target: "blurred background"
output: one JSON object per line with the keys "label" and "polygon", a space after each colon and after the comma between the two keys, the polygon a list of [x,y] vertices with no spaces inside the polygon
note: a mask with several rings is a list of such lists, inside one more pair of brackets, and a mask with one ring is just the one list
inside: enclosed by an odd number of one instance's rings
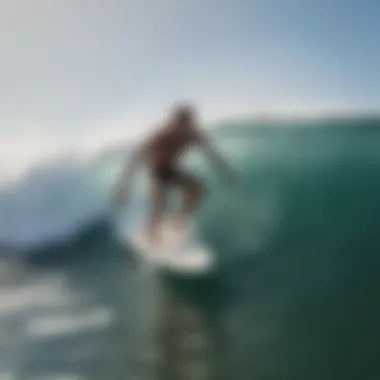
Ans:
{"label": "blurred background", "polygon": [[[311,0],[219,1],[139,0],[77,1],[71,0],[1,0],[0,7],[0,380],[145,379],[153,343],[145,343],[150,332],[139,315],[142,303],[153,306],[142,315],[161,316],[162,305],[151,304],[158,286],[164,292],[165,310],[186,310],[196,314],[198,335],[213,348],[199,359],[209,369],[178,360],[178,346],[157,345],[164,354],[165,369],[149,369],[151,378],[202,379],[376,379],[380,378],[379,301],[380,240],[378,236],[380,195],[379,163],[380,123],[380,47],[378,43],[380,6],[375,0]],[[241,185],[236,193],[222,187],[206,161],[194,151],[184,161],[204,179],[208,195],[196,215],[201,231],[217,255],[219,266],[216,277],[195,281],[180,279],[155,279],[139,271],[129,247],[115,236],[115,218],[108,200],[124,158],[141,139],[166,118],[171,105],[179,101],[189,101],[196,106],[203,125],[239,173]],[[182,342],[186,325],[182,321],[172,333]],[[176,325],[170,312],[159,322],[167,327]],[[136,191],[136,205],[145,199],[144,192]]]}

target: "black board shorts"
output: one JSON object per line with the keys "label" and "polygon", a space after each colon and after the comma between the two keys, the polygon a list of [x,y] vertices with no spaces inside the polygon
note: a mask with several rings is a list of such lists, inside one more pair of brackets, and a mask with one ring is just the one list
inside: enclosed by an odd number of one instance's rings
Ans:
{"label": "black board shorts", "polygon": [[183,179],[183,175],[180,170],[173,166],[167,165],[161,165],[153,168],[152,169],[152,174],[155,179],[160,182],[164,184],[175,184],[180,183]]}

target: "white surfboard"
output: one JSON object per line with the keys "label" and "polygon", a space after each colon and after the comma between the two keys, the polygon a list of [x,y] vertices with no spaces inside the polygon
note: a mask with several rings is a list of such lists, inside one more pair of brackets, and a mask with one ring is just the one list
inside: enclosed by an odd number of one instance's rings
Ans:
{"label": "white surfboard", "polygon": [[167,216],[163,218],[159,226],[156,237],[153,241],[149,238],[145,223],[135,223],[133,228],[129,227],[124,231],[125,237],[135,250],[139,260],[155,267],[179,273],[197,275],[208,272],[214,267],[214,255],[211,249],[202,240],[194,225],[190,223],[183,227],[179,227],[173,218]]}

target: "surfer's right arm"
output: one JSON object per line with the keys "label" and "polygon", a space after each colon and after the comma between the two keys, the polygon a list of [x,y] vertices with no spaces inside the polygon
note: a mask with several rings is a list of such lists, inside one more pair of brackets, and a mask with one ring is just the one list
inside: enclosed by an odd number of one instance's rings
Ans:
{"label": "surfer's right arm", "polygon": [[113,201],[117,206],[126,201],[128,197],[129,190],[132,180],[132,178],[138,168],[143,162],[147,156],[149,151],[150,141],[146,141],[135,149],[129,157],[125,161],[118,181],[116,187]]}
{"label": "surfer's right arm", "polygon": [[130,180],[135,173],[140,164],[143,162],[144,158],[146,155],[146,149],[147,151],[145,144],[142,146],[140,146],[132,152],[131,156],[125,161],[121,175],[121,181],[125,183],[130,183]]}

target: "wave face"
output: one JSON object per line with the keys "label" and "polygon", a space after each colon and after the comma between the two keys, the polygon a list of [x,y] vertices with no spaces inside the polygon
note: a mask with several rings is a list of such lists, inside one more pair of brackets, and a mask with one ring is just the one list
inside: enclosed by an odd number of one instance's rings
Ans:
{"label": "wave face", "polygon": [[[370,233],[376,233],[378,222],[377,210],[380,202],[380,181],[377,173],[380,157],[377,147],[380,134],[377,128],[361,128],[351,123],[334,128],[333,124],[326,128],[317,125],[294,128],[292,124],[263,126],[246,123],[231,123],[215,132],[215,139],[237,170],[241,182],[236,190],[226,188],[208,164],[195,154],[188,157],[187,163],[206,183],[206,197],[199,211],[199,221],[207,238],[211,240],[224,259],[261,254],[271,247],[280,246],[290,239],[304,242],[315,250],[319,245],[321,249],[337,250],[353,244],[365,245]],[[65,162],[47,163],[34,168],[22,180],[0,190],[0,245],[26,251],[58,243],[65,244],[84,232],[88,239],[92,226],[102,220],[106,223],[109,217],[109,195],[125,153],[119,149],[111,151],[87,163]],[[99,234],[98,226],[92,233]],[[136,187],[143,186],[141,180]]]}
{"label": "wave face", "polygon": [[51,244],[68,242],[81,231],[107,215],[109,192],[113,177],[118,169],[118,164],[123,156],[119,150],[113,154],[107,154],[96,157],[92,162],[83,162],[72,160],[64,160],[44,163],[35,167],[17,182],[11,184],[0,189],[0,245],[4,247],[27,250],[37,247],[43,247]]}
{"label": "wave face", "polygon": [[[197,218],[205,237],[213,244],[222,264],[215,281],[189,281],[178,278],[167,282],[164,290],[170,292],[170,309],[189,307],[209,322],[206,341],[218,343],[217,367],[226,379],[291,380],[317,379],[336,380],[380,378],[379,360],[380,348],[379,340],[380,246],[379,232],[380,180],[378,174],[380,129],[352,122],[337,124],[333,122],[294,127],[291,123],[284,125],[257,125],[232,123],[215,132],[215,139],[239,173],[240,183],[237,189],[227,189],[200,156],[189,156],[187,163],[205,182],[205,198]],[[0,237],[4,246],[22,248],[30,265],[0,258],[0,330],[3,350],[0,355],[0,372],[7,378],[50,378],[126,378],[135,367],[136,345],[133,336],[139,325],[140,314],[134,312],[142,299],[151,300],[156,283],[149,280],[144,285],[129,255],[112,237],[113,225],[108,206],[108,196],[124,154],[113,149],[89,163],[67,162],[45,164],[37,168],[21,181],[0,191]],[[136,184],[132,205],[138,215],[146,201],[143,177]],[[18,250],[9,249],[9,255],[17,254]]]}

